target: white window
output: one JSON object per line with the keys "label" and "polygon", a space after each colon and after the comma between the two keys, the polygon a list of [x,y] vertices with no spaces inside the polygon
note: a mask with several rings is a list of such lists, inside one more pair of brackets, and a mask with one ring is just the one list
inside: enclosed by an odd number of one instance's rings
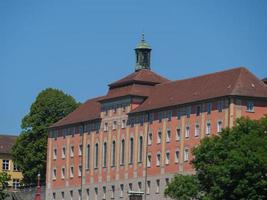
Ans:
{"label": "white window", "polygon": [[199,124],[196,124],[195,129],[195,137],[198,137],[200,133],[200,128]]}
{"label": "white window", "polygon": [[13,189],[18,189],[20,186],[20,180],[18,179],[13,179]]}
{"label": "white window", "polygon": [[159,166],[160,166],[161,157],[160,153],[157,154],[157,158],[156,161],[157,159],[156,165]]}
{"label": "white window", "polygon": [[80,164],[78,167],[78,176],[80,177],[82,174],[82,166]]}
{"label": "white window", "polygon": [[104,131],[108,131],[108,123],[106,121],[104,124]]}
{"label": "white window", "polygon": [[98,194],[98,188],[95,188],[95,198],[93,199],[97,200]]}
{"label": "white window", "polygon": [[83,155],[82,154],[82,145],[80,143],[79,148],[79,156]]}
{"label": "white window", "polygon": [[120,197],[122,198],[123,197],[124,189],[124,185],[122,183],[120,186]]}
{"label": "white window", "polygon": [[62,158],[63,160],[66,156],[66,147],[62,147]]}
{"label": "white window", "polygon": [[159,193],[160,189],[160,180],[158,180],[160,179],[156,180],[156,193]]}
{"label": "white window", "polygon": [[19,171],[19,169],[16,163],[13,163],[13,171]]}
{"label": "white window", "polygon": [[71,190],[70,193],[70,200],[73,200],[73,190]]}
{"label": "white window", "polygon": [[138,191],[140,192],[142,189],[142,182],[138,182]]}
{"label": "white window", "polygon": [[211,124],[212,123],[208,122],[206,124],[206,133],[208,136],[211,132]]}
{"label": "white window", "polygon": [[86,190],[86,199],[89,200],[90,195],[90,191],[88,187]]}
{"label": "white window", "polygon": [[122,120],[122,128],[125,128],[126,126],[126,120]]}
{"label": "white window", "polygon": [[65,177],[65,167],[62,167],[61,170],[61,178],[64,179]]}
{"label": "white window", "polygon": [[3,171],[5,171],[9,170],[9,160],[3,160],[2,163],[2,167]]}
{"label": "white window", "polygon": [[149,154],[147,158],[147,167],[151,167],[151,155]]}
{"label": "white window", "polygon": [[184,151],[184,161],[188,161],[189,159],[189,151],[190,150],[186,149]]}
{"label": "white window", "polygon": [[81,200],[81,190],[78,190],[78,200]]}
{"label": "white window", "polygon": [[56,178],[56,168],[54,168],[52,172],[52,177],[54,181]]}
{"label": "white window", "polygon": [[221,133],[222,131],[222,121],[218,121],[217,124],[217,133]]}
{"label": "white window", "polygon": [[254,110],[254,102],[252,101],[247,101],[247,111],[249,112],[253,112]]}
{"label": "white window", "polygon": [[55,147],[53,150],[53,159],[56,160],[57,158],[57,149]]}
{"label": "white window", "polygon": [[101,199],[106,199],[106,186],[103,186],[103,198]]}
{"label": "white window", "polygon": [[133,190],[132,183],[129,183],[129,191],[132,191]]}
{"label": "white window", "polygon": [[188,125],[185,130],[185,138],[189,138],[190,132],[190,127]]}
{"label": "white window", "polygon": [[161,131],[158,131],[157,142],[158,144],[161,143],[162,135]]}
{"label": "white window", "polygon": [[114,184],[111,188],[111,199],[114,199],[115,193],[115,188]]}
{"label": "white window", "polygon": [[151,182],[149,181],[147,181],[147,194],[151,194],[150,193]]}
{"label": "white window", "polygon": [[149,133],[148,138],[148,145],[151,145],[152,143],[152,138],[153,140],[152,136],[153,138],[152,133]]}
{"label": "white window", "polygon": [[65,194],[66,193],[62,192],[61,193],[62,200],[66,199],[65,198]]}
{"label": "white window", "polygon": [[74,157],[74,146],[71,146],[70,149],[70,157]]}
{"label": "white window", "polygon": [[55,200],[56,198],[56,193],[53,193],[52,195],[52,199]]}
{"label": "white window", "polygon": [[72,165],[70,168],[70,177],[73,178],[74,176],[74,167]]}
{"label": "white window", "polygon": [[176,140],[179,141],[181,136],[181,133],[180,128],[177,128],[176,131]]}
{"label": "white window", "polygon": [[178,163],[179,161],[179,153],[178,149],[175,153],[175,163]]}
{"label": "white window", "polygon": [[165,164],[168,165],[170,162],[170,153],[168,152],[166,152]]}
{"label": "white window", "polygon": [[166,135],[166,142],[170,142],[171,135],[171,131],[172,130],[168,129]]}
{"label": "white window", "polygon": [[117,127],[117,121],[113,121],[113,129],[114,131]]}

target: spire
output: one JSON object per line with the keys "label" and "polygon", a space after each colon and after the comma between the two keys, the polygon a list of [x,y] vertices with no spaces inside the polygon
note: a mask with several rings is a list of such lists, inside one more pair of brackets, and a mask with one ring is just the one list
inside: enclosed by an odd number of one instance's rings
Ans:
{"label": "spire", "polygon": [[137,71],[142,69],[146,69],[150,70],[150,58],[151,50],[152,50],[150,46],[145,40],[144,33],[142,33],[142,37],[141,41],[140,41],[135,49],[136,57],[136,62],[135,71]]}

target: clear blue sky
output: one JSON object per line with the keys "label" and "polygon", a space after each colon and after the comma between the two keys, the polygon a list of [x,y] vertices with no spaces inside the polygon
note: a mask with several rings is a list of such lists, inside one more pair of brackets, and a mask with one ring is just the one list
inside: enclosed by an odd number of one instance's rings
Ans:
{"label": "clear blue sky", "polygon": [[140,0],[128,1],[122,0],[102,1],[76,0],[70,1],[64,0],[24,1],[1,0],[0,6],[0,134],[19,134],[21,120],[29,110],[31,104],[39,92],[48,87],[58,88],[71,95],[78,101],[83,102],[89,98],[105,94],[109,83],[133,72],[135,59],[133,50],[140,38],[142,31],[144,31],[146,39],[152,47],[152,70],[172,80],[194,76],[239,66],[245,66],[260,78],[267,77],[267,0],[186,0],[150,1]]}

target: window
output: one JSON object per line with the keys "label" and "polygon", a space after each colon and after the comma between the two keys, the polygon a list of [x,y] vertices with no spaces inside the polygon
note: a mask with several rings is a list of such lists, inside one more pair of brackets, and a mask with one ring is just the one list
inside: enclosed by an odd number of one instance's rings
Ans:
{"label": "window", "polygon": [[114,140],[112,143],[112,167],[116,166],[115,165],[116,153],[116,143]]}
{"label": "window", "polygon": [[168,111],[168,120],[170,121],[172,117],[172,111]]}
{"label": "window", "polygon": [[3,171],[5,171],[9,170],[9,160],[3,160],[2,163],[2,167]]}
{"label": "window", "polygon": [[125,161],[125,142],[124,138],[121,142],[121,165],[124,165]]}
{"label": "window", "polygon": [[254,102],[252,101],[247,101],[247,111],[249,112],[253,112],[254,110]]}
{"label": "window", "polygon": [[170,153],[168,152],[166,152],[165,164],[168,165],[170,162]]}
{"label": "window", "polygon": [[222,131],[222,121],[218,121],[217,124],[217,133],[221,133]]}
{"label": "window", "polygon": [[82,154],[82,145],[80,143],[79,148],[79,156],[83,155]]}
{"label": "window", "polygon": [[191,127],[187,126],[185,132],[185,138],[189,138],[190,134],[190,128]]}
{"label": "window", "polygon": [[151,167],[151,156],[150,153],[147,157],[147,167]]}
{"label": "window", "polygon": [[117,109],[114,105],[113,112],[114,113],[118,112],[117,111]]}
{"label": "window", "polygon": [[123,196],[124,190],[124,185],[122,183],[120,186],[120,198],[124,197]]}
{"label": "window", "polygon": [[106,167],[107,165],[107,144],[108,143],[104,142],[103,147],[103,167]]}
{"label": "window", "polygon": [[98,168],[98,151],[99,151],[98,147],[98,143],[96,143],[95,146],[95,168]]}
{"label": "window", "polygon": [[111,199],[114,199],[115,193],[115,186],[113,186],[115,185],[111,186]]}
{"label": "window", "polygon": [[139,138],[139,149],[138,156],[139,154],[138,158],[138,162],[142,162],[142,160],[143,154],[142,156],[143,152],[143,139],[141,135]]}
{"label": "window", "polygon": [[20,180],[18,179],[13,179],[13,189],[18,189],[20,186]]}
{"label": "window", "polygon": [[166,185],[170,184],[169,183],[169,178],[165,178]]}
{"label": "window", "polygon": [[62,147],[62,159],[65,159],[66,155],[66,147]]}
{"label": "window", "polygon": [[179,161],[179,153],[178,149],[175,153],[175,163],[178,163]]}
{"label": "window", "polygon": [[65,177],[65,167],[62,167],[61,170],[61,178],[64,179]]}
{"label": "window", "polygon": [[70,177],[73,178],[74,176],[74,167],[72,165],[70,168]]}
{"label": "window", "polygon": [[79,188],[78,193],[78,200],[81,200],[81,190]]}
{"label": "window", "polygon": [[57,158],[57,149],[55,147],[53,150],[53,159],[56,160]]}
{"label": "window", "polygon": [[197,106],[196,109],[196,116],[199,116],[201,112],[201,106]]}
{"label": "window", "polygon": [[189,118],[191,113],[191,106],[188,106],[186,109],[186,114],[187,118]]}
{"label": "window", "polygon": [[70,190],[70,200],[73,200],[73,190]]}
{"label": "window", "polygon": [[95,188],[95,200],[97,200],[98,194],[98,188]]}
{"label": "window", "polygon": [[122,112],[125,112],[126,110],[126,105],[123,105],[122,108]]}
{"label": "window", "polygon": [[190,150],[186,149],[184,151],[184,160],[185,162],[189,160],[189,151]]}
{"label": "window", "polygon": [[113,121],[113,129],[114,131],[117,127],[117,121]]}
{"label": "window", "polygon": [[82,165],[79,165],[78,168],[78,175],[79,177],[82,176]]}
{"label": "window", "polygon": [[160,180],[158,180],[160,179],[156,180],[156,193],[159,193],[160,189]]}
{"label": "window", "polygon": [[86,190],[86,199],[89,200],[90,195],[90,191],[88,187]]}
{"label": "window", "polygon": [[161,157],[160,153],[157,154],[157,158],[156,161],[157,159],[156,165],[159,166],[160,166]]}
{"label": "window", "polygon": [[106,186],[103,186],[103,198],[101,199],[106,199]]}
{"label": "window", "polygon": [[210,114],[212,109],[212,103],[207,103],[207,114]]}
{"label": "window", "polygon": [[19,171],[19,169],[16,163],[13,163],[13,171]]}
{"label": "window", "polygon": [[206,124],[206,133],[208,136],[211,132],[211,124],[212,123],[208,122]]}
{"label": "window", "polygon": [[122,120],[122,128],[125,128],[126,126],[126,120]]}
{"label": "window", "polygon": [[108,131],[108,123],[106,121],[104,124],[104,130],[105,132]]}
{"label": "window", "polygon": [[133,190],[132,183],[129,183],[129,191],[132,191]]}
{"label": "window", "polygon": [[151,145],[152,143],[152,133],[149,133],[148,138],[148,145]]}
{"label": "window", "polygon": [[162,114],[162,112],[159,112],[158,114],[159,122],[161,122],[163,117]]}
{"label": "window", "polygon": [[56,174],[57,176],[56,172],[56,168],[54,168],[52,172],[52,179],[55,180],[56,178]]}
{"label": "window", "polygon": [[140,192],[142,189],[142,182],[138,182],[138,191]]}
{"label": "window", "polygon": [[217,104],[217,108],[218,112],[222,112],[223,106],[223,101],[218,101]]}
{"label": "window", "polygon": [[152,124],[154,119],[154,115],[155,114],[151,113],[149,115],[149,120],[150,124]]}
{"label": "window", "polygon": [[162,134],[161,131],[158,131],[157,143],[159,143],[157,144],[161,143]]}
{"label": "window", "polygon": [[176,131],[176,140],[179,141],[181,136],[181,133],[180,128],[177,128]]}
{"label": "window", "polygon": [[167,129],[166,138],[166,142],[170,142],[171,134],[171,130],[169,129]]}
{"label": "window", "polygon": [[65,198],[65,194],[62,190],[61,194],[62,200],[66,199]]}
{"label": "window", "polygon": [[86,159],[86,169],[90,169],[90,146],[88,143],[86,153],[87,157],[86,155],[87,158]]}
{"label": "window", "polygon": [[56,199],[56,195],[55,191],[52,195],[52,199],[55,200]]}
{"label": "window", "polygon": [[130,140],[130,149],[129,162],[131,165],[133,163],[133,159],[134,147],[134,141],[132,137]]}
{"label": "window", "polygon": [[70,157],[74,157],[74,146],[71,146],[70,149]]}
{"label": "window", "polygon": [[147,181],[147,194],[151,194],[150,193],[151,182],[149,181]]}
{"label": "window", "polygon": [[195,129],[195,137],[198,137],[200,133],[200,128],[199,124],[196,124]]}
{"label": "window", "polygon": [[181,110],[177,110],[177,119],[180,120],[181,118]]}

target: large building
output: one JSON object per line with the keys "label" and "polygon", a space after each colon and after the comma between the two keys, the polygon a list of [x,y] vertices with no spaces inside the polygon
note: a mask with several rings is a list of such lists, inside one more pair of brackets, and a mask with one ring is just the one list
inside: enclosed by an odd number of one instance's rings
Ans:
{"label": "large building", "polygon": [[47,199],[89,200],[112,199],[128,199],[128,191],[143,192],[147,200],[164,199],[164,189],[175,173],[188,174],[195,173],[190,162],[192,156],[191,149],[198,144],[202,138],[220,134],[222,128],[234,126],[236,119],[242,116],[257,119],[267,114],[267,86],[253,74],[243,67],[228,70],[182,80],[171,81],[151,71],[150,64],[150,58],[151,48],[143,38],[136,48],[136,67],[133,73],[109,85],[108,93],[104,96],[88,100],[73,112],[50,127],[48,142],[47,163]]}
{"label": "large building", "polygon": [[15,144],[17,137],[18,136],[6,135],[0,135],[0,172],[4,172],[8,173],[11,177],[10,181],[8,183],[8,187],[13,189],[14,190],[18,189],[20,185],[20,183],[23,177],[22,174],[19,169],[14,163],[11,154],[11,149],[14,144]]}

